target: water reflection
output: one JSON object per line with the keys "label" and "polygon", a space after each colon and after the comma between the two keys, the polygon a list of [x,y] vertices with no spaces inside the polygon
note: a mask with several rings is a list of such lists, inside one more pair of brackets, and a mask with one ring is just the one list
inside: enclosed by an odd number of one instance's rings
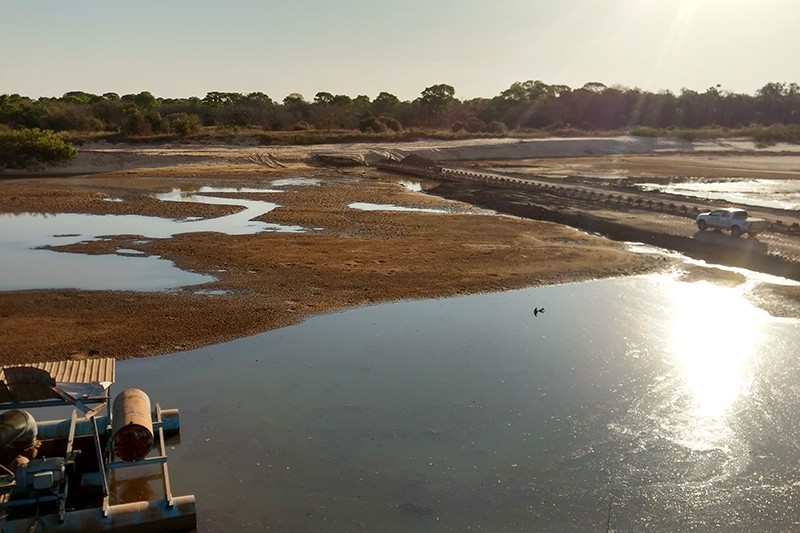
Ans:
{"label": "water reflection", "polygon": [[37,289],[70,288],[89,290],[112,290],[157,291],[210,282],[216,279],[211,276],[180,270],[170,261],[157,256],[142,257],[124,252],[118,255],[89,255],[66,253],[17,246],[7,240],[3,222],[0,216],[0,272],[4,272],[0,279],[0,291]]}
{"label": "water reflection", "polygon": [[[207,186],[201,186],[193,192],[204,193],[212,193],[210,194],[219,193],[273,193],[282,192],[281,190],[277,189],[254,188],[248,187],[229,187]],[[193,189],[181,189],[188,193],[192,193]]]}
{"label": "water reflection", "polygon": [[140,256],[146,254],[142,251],[133,249],[121,248],[116,249],[116,254],[121,255],[127,255]]}
{"label": "water reflection", "polygon": [[696,414],[706,417],[718,418],[724,416],[738,396],[745,391],[750,378],[746,374],[747,364],[754,356],[761,332],[761,325],[767,321],[768,315],[765,311],[755,308],[734,291],[724,291],[706,282],[697,282],[692,284],[678,285],[676,289],[677,306],[673,308],[672,325],[673,335],[671,349],[687,381],[687,386],[696,406]]}
{"label": "water reflection", "polygon": [[[169,237],[178,233],[199,232],[209,231],[230,234],[251,234],[265,231],[298,233],[306,230],[302,227],[277,224],[253,220],[275,209],[279,205],[271,202],[208,196],[185,191],[180,189],[174,189],[169,192],[157,195],[157,198],[163,201],[192,202],[219,205],[233,205],[245,207],[242,211],[226,216],[209,219],[175,221],[165,222],[169,219],[154,219],[159,222],[160,235],[153,235],[157,230],[153,229],[150,233],[142,234],[149,237]],[[204,186],[204,189],[218,191]],[[234,190],[242,192],[239,188]]]}
{"label": "water reflection", "polygon": [[296,177],[294,178],[286,178],[274,180],[271,183],[272,185],[277,187],[292,186],[316,186],[320,184],[322,180],[318,178]]}
{"label": "water reflection", "polygon": [[671,323],[671,334],[669,350],[677,371],[676,384],[684,397],[678,396],[685,413],[677,418],[674,426],[676,441],[693,450],[729,449],[737,444],[737,438],[731,426],[731,415],[737,402],[747,396],[753,380],[753,363],[762,344],[762,327],[769,322],[769,316],[765,311],[755,308],[734,289],[723,290],[706,282],[676,285],[674,305],[668,310]]}
{"label": "water reflection", "polygon": [[140,466],[139,468],[125,469],[115,469],[110,471],[110,485],[113,489],[110,495],[112,504],[130,503],[140,501],[147,501],[159,498],[164,492],[159,493],[158,488],[163,482],[159,466]]}
{"label": "water reflection", "polygon": [[400,185],[409,190],[413,192],[420,192],[429,190],[438,186],[437,182],[429,180],[407,179],[399,179]]}
{"label": "water reflection", "polygon": [[794,180],[758,179],[734,179],[710,180],[697,178],[697,181],[682,181],[671,183],[651,183],[639,185],[645,190],[656,190],[667,193],[709,199],[723,200],[737,204],[784,209],[800,209],[800,192]]}
{"label": "water reflection", "polygon": [[[414,531],[580,531],[615,530],[786,530],[795,527],[791,510],[800,498],[795,472],[800,423],[795,406],[800,400],[800,373],[795,346],[800,330],[798,321],[772,319],[745,304],[741,290],[656,277],[640,277],[438,300],[400,302],[312,318],[301,325],[169,357],[119,362],[120,386],[143,386],[163,404],[182,408],[182,443],[170,456],[176,492],[198,494],[201,531],[251,528],[302,531],[351,530]],[[700,310],[716,304],[742,319],[734,323],[701,315]],[[547,307],[546,315],[532,318],[533,305]],[[730,352],[728,358],[717,357],[719,346]]]}
{"label": "water reflection", "polygon": [[348,207],[359,210],[370,211],[408,211],[415,212],[438,213],[450,213],[446,210],[429,208],[418,208],[399,206],[391,204],[379,204],[360,202],[355,202],[348,205]]}

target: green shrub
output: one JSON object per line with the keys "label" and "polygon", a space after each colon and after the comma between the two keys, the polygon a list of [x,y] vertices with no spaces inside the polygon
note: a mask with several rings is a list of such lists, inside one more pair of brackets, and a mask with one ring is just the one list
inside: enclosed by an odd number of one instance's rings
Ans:
{"label": "green shrub", "polygon": [[186,136],[195,134],[199,132],[201,128],[201,121],[197,115],[180,112],[168,115],[166,118],[169,124],[170,130],[180,136]]}
{"label": "green shrub", "polygon": [[168,121],[162,117],[158,111],[151,109],[143,111],[134,107],[127,109],[127,115],[121,126],[121,133],[132,136],[150,136],[156,134],[162,134],[169,133],[170,125]]}
{"label": "green shrub", "polygon": [[388,126],[370,114],[359,122],[359,127],[360,131],[365,132],[381,133],[388,130]]}
{"label": "green shrub", "polygon": [[474,133],[478,133],[484,131],[487,125],[477,117],[473,116],[468,118],[465,124],[465,128],[467,132]]}
{"label": "green shrub", "polygon": [[638,126],[631,129],[630,134],[637,137],[658,137],[662,134],[656,128],[644,126]]}
{"label": "green shrub", "polygon": [[486,126],[486,131],[493,134],[503,134],[507,133],[508,129],[505,123],[497,120],[493,120]]}
{"label": "green shrub", "polygon": [[450,131],[454,133],[462,132],[466,131],[466,127],[464,123],[459,121],[454,123],[450,126]]}
{"label": "green shrub", "polygon": [[770,126],[757,128],[753,130],[752,135],[756,142],[767,145],[771,145],[780,142],[796,142],[800,141],[800,125],[795,124],[791,125],[781,124],[775,124]]}
{"label": "green shrub", "polygon": [[404,130],[402,126],[398,119],[391,117],[382,116],[378,118],[378,121],[384,124],[388,129],[397,132]]}
{"label": "green shrub", "polygon": [[24,128],[12,130],[0,130],[0,169],[22,169],[37,165],[56,165],[64,163],[76,155],[77,151],[73,146],[62,139],[51,130],[41,130],[37,128],[30,129]]}

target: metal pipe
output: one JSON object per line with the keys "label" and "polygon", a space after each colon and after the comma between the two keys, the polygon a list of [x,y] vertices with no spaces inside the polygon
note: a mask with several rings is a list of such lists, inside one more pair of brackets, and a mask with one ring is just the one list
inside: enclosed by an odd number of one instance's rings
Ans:
{"label": "metal pipe", "polygon": [[3,533],[29,532],[33,523],[43,531],[50,531],[65,533],[93,531],[136,532],[142,531],[157,532],[192,530],[196,528],[196,504],[194,495],[174,497],[174,506],[168,509],[163,499],[128,503],[109,506],[107,516],[103,515],[102,510],[97,508],[71,511],[66,513],[63,523],[59,523],[57,514],[48,514],[33,518],[27,518],[7,521],[4,525]]}
{"label": "metal pipe", "polygon": [[[54,420],[37,422],[39,440],[51,440],[67,438],[69,434],[70,420],[66,419],[64,420]],[[161,413],[164,432],[166,436],[170,436],[180,432],[180,414],[178,409],[162,409]],[[75,437],[82,437],[91,436],[93,432],[93,425],[89,419],[76,420]],[[105,416],[97,417],[99,427],[107,427],[109,424],[109,416]],[[156,412],[151,412],[154,430],[157,428],[156,417]]]}

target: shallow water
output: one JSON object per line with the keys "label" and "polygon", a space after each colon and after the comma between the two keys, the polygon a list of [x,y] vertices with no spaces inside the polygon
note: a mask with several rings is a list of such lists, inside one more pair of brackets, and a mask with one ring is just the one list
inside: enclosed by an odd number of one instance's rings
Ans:
{"label": "shallow water", "polygon": [[800,209],[800,183],[796,180],[750,179],[709,180],[700,178],[696,181],[685,181],[670,183],[653,183],[639,185],[646,190],[655,190],[667,193],[709,199],[722,200],[734,203],[758,207],[769,207],[783,209]]}
{"label": "shallow water", "polygon": [[277,187],[292,186],[318,186],[323,181],[319,178],[297,177],[292,178],[285,178],[274,180],[271,183],[272,185]]}
{"label": "shallow water", "polygon": [[400,185],[409,190],[415,192],[421,192],[426,191],[439,185],[438,182],[430,180],[423,180],[415,179],[401,178],[397,180]]}
{"label": "shallow water", "polygon": [[211,276],[180,270],[173,262],[157,256],[138,257],[127,250],[118,250],[117,254],[89,255],[56,252],[52,250],[3,248],[0,254],[0,271],[4,272],[0,280],[0,291],[64,288],[73,288],[87,290],[110,290],[159,291],[211,282],[216,279]]}
{"label": "shallow water", "polygon": [[[246,208],[234,214],[216,218],[195,220],[182,220],[176,221],[151,217],[145,217],[152,220],[152,225],[144,236],[165,238],[181,233],[212,231],[230,235],[245,234],[251,234],[266,231],[288,233],[304,232],[304,228],[297,226],[289,226],[258,221],[254,219],[275,209],[279,205],[272,202],[209,196],[202,194],[195,194],[174,188],[171,192],[157,195],[158,200],[167,201],[190,202],[220,205],[232,205],[241,206]],[[276,192],[268,190],[248,189],[232,189],[229,191],[248,192]],[[207,187],[203,187],[200,192],[227,192],[228,189],[218,189]],[[121,234],[125,232],[116,232]]]}
{"label": "shallow water", "polygon": [[349,208],[366,211],[401,211],[414,212],[437,213],[448,213],[448,210],[429,208],[418,208],[402,206],[398,206],[393,204],[378,204],[362,202],[355,202],[348,205]]}
{"label": "shallow water", "polygon": [[[233,235],[266,232],[298,232],[317,231],[322,228],[308,228],[263,222],[255,219],[275,209],[279,204],[265,201],[211,196],[216,193],[283,193],[286,186],[318,186],[321,179],[300,177],[274,180],[270,183],[275,189],[251,188],[226,188],[205,186],[189,190],[176,189],[155,196],[162,201],[191,202],[220,205],[236,205],[245,208],[235,214],[210,219],[190,218],[180,220],[136,215],[102,215],[67,213],[42,213],[0,214],[0,270],[6,274],[0,279],[0,291],[67,288],[90,290],[162,291],[215,281],[213,276],[180,270],[173,262],[156,256],[140,257],[144,253],[133,248],[118,248],[115,254],[97,255],[79,254],[47,249],[108,238],[117,235],[139,235],[146,239],[165,239],[181,233],[200,232],[215,232]],[[360,210],[403,211],[447,213],[447,210],[405,207],[388,204],[354,203],[349,207]]]}
{"label": "shallow water", "polygon": [[[300,325],[186,353],[118,363],[116,392],[127,386],[141,387],[163,406],[181,408],[182,442],[169,453],[174,492],[197,494],[200,530],[357,531],[485,531],[722,530],[785,530],[797,527],[794,511],[800,501],[796,470],[800,425],[800,367],[796,350],[800,321],[775,319],[746,302],[739,290],[652,276],[610,280],[439,300],[406,301],[311,318]],[[534,306],[547,310],[534,318]]]}
{"label": "shallow water", "polygon": [[43,248],[50,246],[56,247],[97,240],[116,235],[140,235],[146,238],[168,238],[180,233],[212,231],[231,235],[264,232],[303,232],[305,228],[262,222],[254,219],[276,208],[277,204],[269,202],[208,196],[204,193],[225,192],[276,192],[264,189],[233,189],[202,187],[197,192],[185,192],[178,189],[156,196],[163,201],[181,201],[225,205],[237,205],[245,208],[231,215],[209,219],[177,220],[136,215],[101,215],[66,213],[52,214],[32,213],[0,215],[0,269],[4,274],[0,280],[0,291],[16,290],[66,288],[101,290],[158,291],[214,281],[214,277],[181,270],[172,262],[156,256],[139,257],[136,249],[118,249],[115,255],[91,255],[62,252]]}

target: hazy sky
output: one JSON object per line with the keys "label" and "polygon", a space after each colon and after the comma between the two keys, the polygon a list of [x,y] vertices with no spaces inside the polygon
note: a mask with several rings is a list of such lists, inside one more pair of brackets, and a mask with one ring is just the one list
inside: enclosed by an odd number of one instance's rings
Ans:
{"label": "hazy sky", "polygon": [[577,88],[588,82],[678,92],[684,87],[702,92],[718,83],[723,90],[751,94],[769,82],[800,82],[800,0],[214,0],[102,0],[0,0],[0,93],[17,93],[31,97],[59,96],[68,91],[134,93],[147,90],[159,97],[204,96],[208,91],[264,92],[278,102],[291,92],[300,92],[310,101],[318,91],[374,98],[382,90],[406,100],[415,99],[424,88],[441,82],[454,86],[457,98],[494,97],[516,81],[535,80]]}

